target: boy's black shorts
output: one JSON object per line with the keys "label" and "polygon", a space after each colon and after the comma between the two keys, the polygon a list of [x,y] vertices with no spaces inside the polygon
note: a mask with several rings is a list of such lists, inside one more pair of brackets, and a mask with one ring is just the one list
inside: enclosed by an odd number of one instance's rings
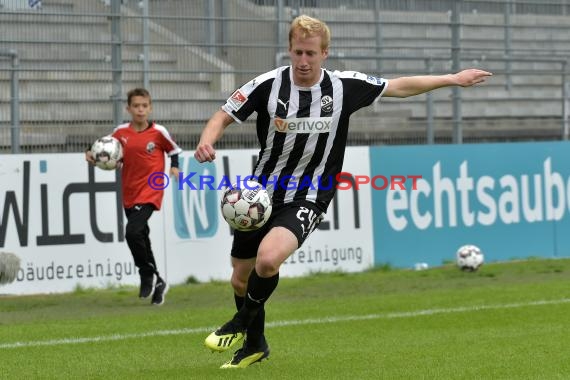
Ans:
{"label": "boy's black shorts", "polygon": [[314,203],[307,201],[296,202],[277,206],[273,208],[270,218],[264,226],[257,230],[248,232],[234,230],[234,238],[231,252],[231,256],[240,259],[247,259],[256,257],[258,248],[262,240],[269,231],[274,227],[284,227],[291,231],[297,238],[299,248],[310,234],[314,231],[323,219],[324,214]]}

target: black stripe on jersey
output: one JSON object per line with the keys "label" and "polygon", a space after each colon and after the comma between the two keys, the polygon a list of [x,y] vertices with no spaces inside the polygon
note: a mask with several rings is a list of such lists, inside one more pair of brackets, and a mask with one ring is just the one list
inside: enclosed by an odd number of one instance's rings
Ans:
{"label": "black stripe on jersey", "polygon": [[[260,176],[260,181],[265,187],[267,184],[267,180],[273,171],[283,150],[285,139],[287,134],[276,130],[274,136],[270,156],[262,169]],[[284,69],[281,74],[281,83],[278,94],[277,106],[275,116],[283,119],[287,118],[288,107],[290,98],[291,84],[289,73],[290,73],[290,68]],[[267,125],[267,129],[275,127],[271,125],[269,121]],[[263,148],[266,146],[266,141],[261,142]],[[282,106],[287,104],[287,107]],[[260,125],[258,120],[258,126]]]}
{"label": "black stripe on jersey", "polygon": [[[260,152],[263,152],[267,144],[268,129],[267,127],[263,128],[262,126],[267,126],[271,124],[271,119],[266,109],[264,111],[260,110],[258,112],[256,126],[258,140],[260,144]],[[257,167],[255,167],[254,172]]]}
{"label": "black stripe on jersey", "polygon": [[[315,171],[323,157],[329,133],[319,134],[316,146],[310,161],[304,171],[298,182],[302,182],[306,179],[311,180]],[[333,100],[333,86],[329,75],[326,72],[321,83],[321,97],[328,96]],[[295,193],[294,200],[302,200],[306,198],[309,188],[310,187],[299,187],[298,191]],[[331,117],[333,106],[329,112],[325,112],[321,106],[321,110],[320,117]],[[324,180],[323,186],[327,186],[327,180],[325,177]],[[321,187],[320,183],[316,186]],[[319,203],[317,198],[317,204]]]}
{"label": "black stripe on jersey", "polygon": [[[297,118],[301,118],[310,117],[310,113],[312,100],[312,94],[310,90],[308,91],[299,91],[299,108],[296,115]],[[305,135],[307,134],[302,134]]]}
{"label": "black stripe on jersey", "polygon": [[[319,188],[317,192],[317,204],[319,207],[328,206],[336,191],[336,186],[338,182],[336,178],[337,173],[341,171],[344,159],[349,123],[348,121],[350,114],[342,115],[342,112],[341,115],[338,126],[331,149],[328,155],[322,175],[322,178],[328,180],[322,188]],[[348,108],[347,103],[350,97],[344,92],[342,108],[343,110]],[[332,182],[332,190],[330,187]]]}
{"label": "black stripe on jersey", "polygon": [[[284,203],[285,194],[290,181],[290,177],[294,171],[303,155],[306,144],[310,134],[306,133],[296,134],[294,145],[292,150],[290,153],[285,166],[281,171],[273,195],[273,201],[277,204]],[[312,100],[312,95],[311,91],[299,91],[299,107],[296,116],[298,118],[310,117],[310,113]]]}
{"label": "black stripe on jersey", "polygon": [[289,106],[290,95],[291,89],[291,84],[289,75],[290,71],[290,67],[282,71],[281,86],[279,90],[277,101],[277,105],[276,109],[275,116],[286,120]]}
{"label": "black stripe on jersey", "polygon": [[[267,144],[268,128],[271,122],[271,119],[268,112],[267,108],[267,104],[265,100],[263,102],[257,101],[257,105],[255,109],[257,112],[257,118],[256,125],[257,137],[262,151],[264,150]],[[271,79],[264,82],[260,84],[258,88],[254,90],[256,100],[257,99],[265,99],[269,98],[274,80],[275,79]]]}

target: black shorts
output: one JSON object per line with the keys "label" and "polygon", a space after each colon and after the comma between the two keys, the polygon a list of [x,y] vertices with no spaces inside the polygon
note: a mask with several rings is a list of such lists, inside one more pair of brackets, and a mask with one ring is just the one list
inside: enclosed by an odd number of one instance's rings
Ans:
{"label": "black shorts", "polygon": [[307,201],[300,201],[274,207],[267,223],[258,230],[246,232],[235,230],[234,235],[231,256],[240,259],[247,259],[256,257],[259,245],[268,232],[274,227],[284,227],[291,231],[297,238],[299,248],[310,234],[314,231],[323,219],[323,213],[314,203]]}

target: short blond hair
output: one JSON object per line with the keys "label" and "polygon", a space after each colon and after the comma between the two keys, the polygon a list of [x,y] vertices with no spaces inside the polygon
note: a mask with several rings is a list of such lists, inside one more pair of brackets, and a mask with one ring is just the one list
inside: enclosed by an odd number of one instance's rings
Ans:
{"label": "short blond hair", "polygon": [[291,49],[293,36],[297,33],[302,38],[317,36],[321,36],[321,46],[322,50],[327,50],[329,47],[331,36],[330,30],[326,23],[318,19],[305,15],[300,15],[292,21],[289,33],[289,46]]}

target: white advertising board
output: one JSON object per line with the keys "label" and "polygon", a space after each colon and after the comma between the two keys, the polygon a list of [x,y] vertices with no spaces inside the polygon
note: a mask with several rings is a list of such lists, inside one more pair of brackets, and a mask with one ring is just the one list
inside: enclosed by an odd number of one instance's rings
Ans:
{"label": "white advertising board", "polygon": [[[107,172],[91,167],[85,162],[83,154],[44,154],[40,155],[4,155],[0,161],[0,206],[2,210],[0,222],[0,251],[13,252],[21,258],[21,269],[15,282],[0,287],[0,293],[25,294],[73,291],[77,286],[88,287],[103,287],[112,284],[138,284],[138,276],[129,251],[124,240],[124,226],[126,222],[119,197],[120,193],[114,172]],[[162,240],[162,234],[153,234],[158,245]],[[151,228],[163,225],[157,217]]]}
{"label": "white advertising board", "polygon": [[[85,163],[83,154],[3,155],[0,164],[0,251],[13,252],[21,258],[21,269],[15,282],[0,287],[0,294],[31,294],[72,291],[78,287],[103,287],[117,285],[139,285],[138,273],[124,238],[124,228],[126,221],[120,200],[119,186],[114,171],[107,172],[89,166]],[[232,242],[231,231],[221,216],[218,205],[223,190],[209,190],[206,185],[200,190],[192,190],[186,181],[171,181],[165,191],[163,209],[152,216],[149,222],[154,253],[160,271],[172,284],[184,282],[191,276],[201,281],[215,280],[229,280],[231,270],[229,254]],[[370,187],[365,186],[357,190],[339,190],[321,225],[285,263],[281,269],[282,276],[295,276],[321,271],[361,271],[373,265],[374,252]],[[181,154],[181,170],[186,175],[219,177],[224,175],[231,179],[250,174],[257,150],[229,150],[218,152],[216,163],[198,164],[192,157],[191,151]],[[368,148],[348,148],[343,171],[361,175],[370,175]]]}

